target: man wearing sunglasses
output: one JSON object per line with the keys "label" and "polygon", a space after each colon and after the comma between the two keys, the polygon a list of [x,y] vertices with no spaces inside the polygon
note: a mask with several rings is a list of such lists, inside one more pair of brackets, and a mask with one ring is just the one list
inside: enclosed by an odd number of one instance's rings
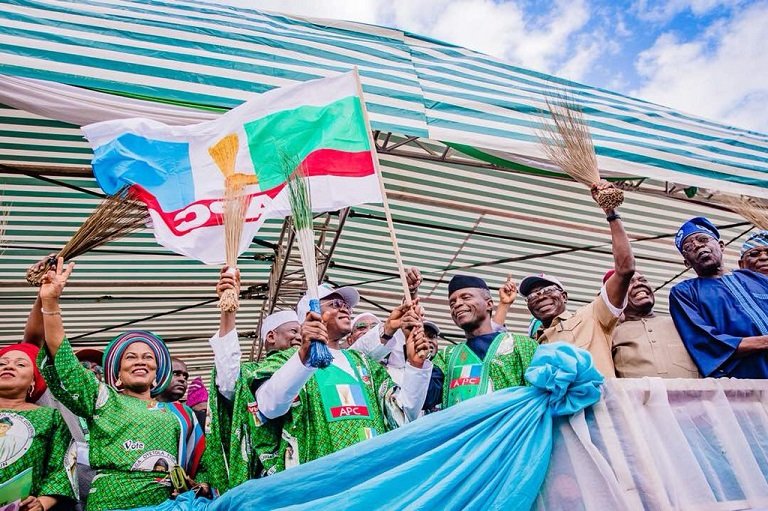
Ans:
{"label": "man wearing sunglasses", "polygon": [[374,327],[380,324],[381,322],[378,317],[373,314],[368,312],[364,312],[355,316],[352,320],[352,330],[346,339],[346,344],[347,348],[352,347],[356,342],[359,339],[367,333]]}
{"label": "man wearing sunglasses", "polygon": [[[543,273],[525,277],[521,282],[519,288],[520,294],[526,299],[529,312],[543,324],[534,335],[538,343],[565,342],[587,350],[591,353],[596,367],[605,377],[615,377],[615,370],[612,356],[612,337],[626,303],[629,286],[635,271],[635,261],[628,237],[624,229],[621,218],[613,208],[605,211],[611,235],[612,251],[615,271],[607,280],[596,297],[591,302],[572,313],[567,311],[568,294],[559,279]],[[603,188],[611,185],[604,184]]]}
{"label": "man wearing sunglasses", "polygon": [[[387,431],[419,416],[429,382],[432,365],[420,355],[429,351],[423,329],[415,328],[408,339],[408,362],[402,386],[396,385],[379,363],[353,350],[342,350],[339,342],[352,331],[352,312],[359,300],[359,293],[351,287],[333,288],[323,284],[319,288],[320,314],[310,312],[308,297],[302,297],[297,306],[297,315],[301,323],[301,346],[273,353],[257,364],[242,364],[233,399],[232,422],[233,439],[229,453],[229,485],[236,485],[247,479],[271,474],[316,459]],[[333,364],[323,369],[312,368],[307,364],[310,345],[313,340],[325,343],[333,355]],[[222,323],[216,342],[221,342],[234,331],[234,314],[225,318],[222,313]],[[216,292],[231,288],[239,291],[238,274],[229,277],[224,269]],[[225,351],[234,353],[239,345],[235,342]]]}

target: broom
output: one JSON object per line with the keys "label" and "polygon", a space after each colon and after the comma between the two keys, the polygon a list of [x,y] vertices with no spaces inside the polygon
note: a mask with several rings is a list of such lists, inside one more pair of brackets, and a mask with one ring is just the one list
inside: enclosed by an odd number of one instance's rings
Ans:
{"label": "broom", "polygon": [[[600,181],[600,177],[595,150],[588,126],[582,112],[578,106],[564,97],[557,101],[546,98],[547,109],[553,122],[543,122],[543,130],[539,132],[539,139],[542,146],[549,159],[575,180],[587,186],[594,191]],[[598,189],[594,199],[603,210],[615,209],[622,204],[624,198],[622,190],[616,188]]]}
{"label": "broom", "polygon": [[[321,310],[319,301],[317,267],[315,249],[311,197],[308,180],[305,175],[302,162],[297,158],[281,151],[280,156],[281,167],[287,178],[289,197],[294,229],[307,284],[307,293],[310,311],[320,314]],[[311,367],[326,368],[333,362],[333,357],[326,345],[319,341],[311,341],[308,362]]]}
{"label": "broom", "polygon": [[50,269],[55,268],[57,259],[61,257],[66,261],[72,259],[106,243],[120,238],[145,226],[149,220],[148,212],[145,204],[138,200],[130,188],[126,187],[114,194],[105,198],[91,214],[60,251],[46,262],[35,269],[35,265],[26,271],[26,279],[31,285],[40,286],[43,277]]}
{"label": "broom", "polygon": [[[249,197],[243,192],[246,186],[257,183],[257,177],[252,174],[236,173],[235,168],[236,159],[239,148],[239,140],[238,135],[233,133],[224,137],[208,149],[210,156],[217,165],[225,178],[225,191],[223,217],[226,264],[229,268],[228,273],[235,274],[243,227],[249,204]],[[234,289],[228,289],[223,292],[219,302],[219,308],[224,312],[233,312],[239,309],[239,295]]]}
{"label": "broom", "polygon": [[768,207],[749,196],[742,196],[722,195],[718,198],[720,203],[728,209],[738,214],[761,230],[768,230]]}

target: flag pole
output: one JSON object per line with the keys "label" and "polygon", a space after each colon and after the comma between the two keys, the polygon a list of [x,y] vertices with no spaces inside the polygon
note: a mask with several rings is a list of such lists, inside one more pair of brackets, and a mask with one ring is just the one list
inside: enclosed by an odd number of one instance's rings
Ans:
{"label": "flag pole", "polygon": [[358,94],[367,128],[367,132],[372,154],[374,168],[378,178],[384,211],[386,220],[400,278],[402,286],[406,304],[411,305],[411,296],[407,281],[405,269],[399,247],[388,201],[382,173],[380,169],[377,155],[375,151],[376,146],[371,132],[367,109],[365,104],[362,87],[357,66],[354,66],[354,75],[358,90]]}

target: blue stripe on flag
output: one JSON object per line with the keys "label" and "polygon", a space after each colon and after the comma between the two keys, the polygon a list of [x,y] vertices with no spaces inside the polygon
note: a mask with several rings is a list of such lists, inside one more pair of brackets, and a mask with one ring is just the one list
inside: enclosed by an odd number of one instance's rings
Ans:
{"label": "blue stripe on flag", "polygon": [[189,155],[189,143],[161,141],[149,139],[130,133],[126,133],[95,149],[93,161],[93,171],[99,185],[107,194],[113,194],[126,185],[140,185],[155,197],[164,211],[170,211],[183,208],[195,200],[195,191]]}

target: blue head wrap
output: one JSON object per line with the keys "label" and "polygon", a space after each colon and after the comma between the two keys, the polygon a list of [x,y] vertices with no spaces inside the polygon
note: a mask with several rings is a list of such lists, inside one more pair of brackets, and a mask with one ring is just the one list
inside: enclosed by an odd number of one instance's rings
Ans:
{"label": "blue head wrap", "polygon": [[740,259],[742,259],[746,252],[754,248],[764,246],[768,246],[768,231],[764,230],[755,232],[748,237],[743,244],[740,253]]}
{"label": "blue head wrap", "polygon": [[705,217],[696,217],[689,220],[682,225],[675,236],[675,244],[678,250],[682,253],[682,248],[684,240],[689,236],[696,233],[703,233],[708,235],[719,241],[720,238],[718,229]]}
{"label": "blue head wrap", "polygon": [[110,342],[105,349],[103,359],[103,365],[105,382],[115,389],[115,383],[118,379],[121,358],[126,348],[135,342],[142,342],[148,345],[153,352],[157,363],[156,379],[157,385],[151,389],[151,395],[156,396],[163,392],[170,382],[172,374],[172,364],[170,354],[163,340],[158,336],[150,332],[133,330],[119,335]]}

